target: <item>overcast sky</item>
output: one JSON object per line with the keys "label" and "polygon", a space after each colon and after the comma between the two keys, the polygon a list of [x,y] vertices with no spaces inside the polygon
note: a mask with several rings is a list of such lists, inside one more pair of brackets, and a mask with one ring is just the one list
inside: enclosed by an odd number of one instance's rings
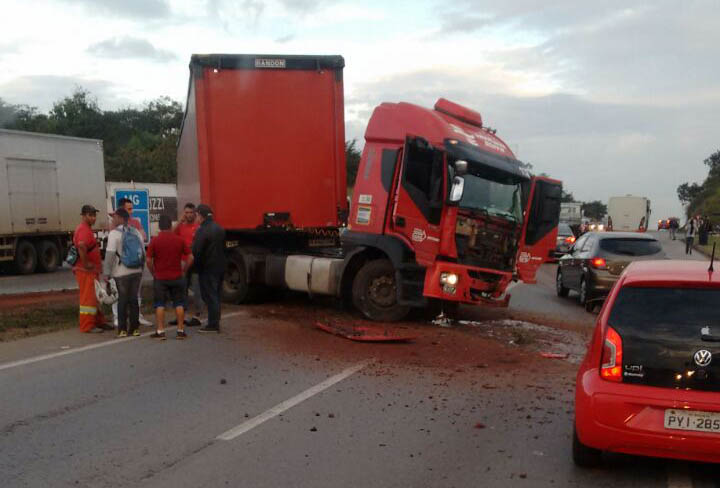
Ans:
{"label": "overcast sky", "polygon": [[476,109],[521,158],[562,181],[578,199],[607,201],[609,196],[629,193],[651,197],[654,220],[682,213],[674,189],[684,181],[701,181],[707,173],[702,160],[720,147],[720,1],[628,1],[434,0],[352,1],[314,0],[4,0],[0,24],[0,97],[7,102],[34,105],[44,111],[79,85],[90,90],[105,110],[139,104],[164,94],[185,103],[190,54],[199,53],[339,54],[344,56],[347,137],[362,139],[365,124],[374,106],[383,101],[406,101],[430,107],[441,96]]}

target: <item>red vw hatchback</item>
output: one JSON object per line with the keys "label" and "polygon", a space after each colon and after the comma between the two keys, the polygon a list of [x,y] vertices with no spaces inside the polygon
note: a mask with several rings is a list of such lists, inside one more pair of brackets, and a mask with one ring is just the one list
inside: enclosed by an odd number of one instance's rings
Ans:
{"label": "red vw hatchback", "polygon": [[587,353],[577,375],[576,386],[573,456],[575,463],[583,467],[600,463],[602,451],[720,463],[720,271],[711,271],[706,261],[634,261],[616,283],[600,313]]}

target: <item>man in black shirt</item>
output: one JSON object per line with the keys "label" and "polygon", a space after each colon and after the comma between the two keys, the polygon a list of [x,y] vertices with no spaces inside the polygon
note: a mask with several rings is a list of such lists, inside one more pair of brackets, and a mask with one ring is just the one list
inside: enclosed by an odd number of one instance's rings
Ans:
{"label": "man in black shirt", "polygon": [[192,250],[195,268],[198,272],[202,299],[206,303],[208,311],[208,322],[206,326],[200,328],[198,332],[220,332],[220,303],[222,292],[223,277],[226,265],[225,250],[225,230],[214,221],[212,210],[208,205],[200,204],[196,209],[200,222],[200,226],[197,230],[193,241]]}

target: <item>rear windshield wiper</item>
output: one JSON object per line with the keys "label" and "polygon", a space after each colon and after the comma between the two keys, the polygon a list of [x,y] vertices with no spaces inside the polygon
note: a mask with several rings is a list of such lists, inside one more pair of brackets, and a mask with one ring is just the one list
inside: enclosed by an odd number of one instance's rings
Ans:
{"label": "rear windshield wiper", "polygon": [[701,330],[701,339],[702,341],[711,342],[720,342],[720,336],[716,336],[711,334],[710,331],[710,327],[705,326]]}

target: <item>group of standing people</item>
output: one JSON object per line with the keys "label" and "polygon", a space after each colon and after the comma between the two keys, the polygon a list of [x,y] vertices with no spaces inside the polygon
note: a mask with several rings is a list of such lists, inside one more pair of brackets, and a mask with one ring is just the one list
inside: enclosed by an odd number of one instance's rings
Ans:
{"label": "group of standing people", "polygon": [[706,245],[708,241],[708,235],[712,230],[712,226],[711,222],[707,216],[703,217],[699,215],[689,219],[686,224],[686,254],[691,255],[696,236],[700,238],[698,242],[701,245]]}
{"label": "group of standing people", "polygon": [[[181,219],[173,229],[171,216],[161,215],[159,221],[160,233],[151,240],[146,250],[144,245],[146,237],[139,220],[132,217],[132,202],[123,198],[111,215],[112,225],[105,248],[105,259],[102,263],[99,244],[92,229],[95,223],[98,210],[91,205],[83,205],[81,212],[82,221],[75,230],[73,242],[78,258],[73,267],[79,290],[79,327],[82,332],[100,332],[117,328],[117,337],[139,336],[139,325],[153,325],[142,317],[140,292],[143,271],[146,264],[153,277],[153,295],[156,331],[150,337],[165,340],[165,306],[170,301],[176,313],[177,332],[177,339],[186,339],[185,325],[200,326],[203,307],[207,306],[207,324],[199,328],[199,332],[220,332],[220,304],[225,261],[225,231],[214,221],[212,209],[207,205],[186,204]],[[111,278],[115,281],[118,299],[113,305],[114,327],[106,323],[98,302],[95,290],[95,281],[106,287]],[[188,289],[193,289],[195,314],[187,321],[185,313]]]}

